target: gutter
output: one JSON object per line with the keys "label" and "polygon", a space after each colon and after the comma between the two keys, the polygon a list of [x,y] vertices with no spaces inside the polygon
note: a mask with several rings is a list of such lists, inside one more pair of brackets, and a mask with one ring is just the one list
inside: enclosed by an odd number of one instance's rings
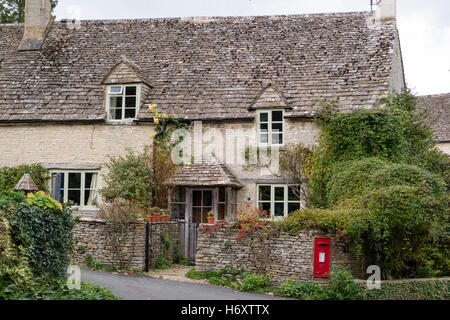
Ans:
{"label": "gutter", "polygon": [[82,123],[86,124],[95,123],[102,123],[106,121],[103,119],[93,119],[91,120],[0,120],[0,124],[35,124],[56,123]]}

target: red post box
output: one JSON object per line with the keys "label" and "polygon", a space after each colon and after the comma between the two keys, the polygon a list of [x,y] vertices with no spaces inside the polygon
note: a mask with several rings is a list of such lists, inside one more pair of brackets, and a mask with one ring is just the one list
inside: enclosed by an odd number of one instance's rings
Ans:
{"label": "red post box", "polygon": [[316,238],[314,248],[314,277],[319,278],[329,278],[330,262],[330,251],[331,239],[327,238]]}

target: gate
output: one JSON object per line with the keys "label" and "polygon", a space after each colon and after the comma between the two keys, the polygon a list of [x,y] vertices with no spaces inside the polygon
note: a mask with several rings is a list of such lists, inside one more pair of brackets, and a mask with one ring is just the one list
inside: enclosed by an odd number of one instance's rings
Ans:
{"label": "gate", "polygon": [[183,256],[191,265],[195,265],[195,258],[197,246],[197,242],[198,224],[186,221],[172,221],[168,222],[146,223],[145,259],[145,270],[147,273],[150,268],[159,266],[164,263],[168,263],[172,264],[178,262],[180,256]]}

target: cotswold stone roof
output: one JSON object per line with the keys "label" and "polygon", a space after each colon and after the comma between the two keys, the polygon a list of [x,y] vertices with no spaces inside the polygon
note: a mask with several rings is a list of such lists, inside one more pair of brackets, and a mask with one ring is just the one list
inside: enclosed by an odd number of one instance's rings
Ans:
{"label": "cotswold stone roof", "polygon": [[179,169],[177,173],[163,184],[170,186],[211,186],[229,186],[237,188],[243,187],[243,183],[234,175],[226,165],[218,162],[212,162],[208,160],[202,160],[201,164],[186,165]]}
{"label": "cotswold stone roof", "polygon": [[[23,25],[0,25],[0,121],[24,121],[97,120],[105,118],[105,91],[103,81],[124,56],[152,86],[143,100],[144,104],[157,104],[159,110],[184,119],[226,119],[255,118],[255,99],[270,84],[278,91],[279,103],[291,107],[285,115],[300,117],[314,115],[323,100],[335,100],[345,109],[372,106],[380,96],[387,93],[396,33],[395,21],[390,21],[374,24],[369,12],[253,17],[181,18],[136,20],[116,20],[82,21],[80,29],[71,29],[61,22],[54,23],[40,52],[19,52],[17,49],[23,34]],[[143,106],[138,118],[146,119],[152,116]]]}
{"label": "cotswold stone roof", "polygon": [[445,141],[450,143],[450,93],[445,94],[431,95],[423,96],[419,97],[418,108],[419,111],[426,111],[429,115],[429,121],[434,131],[434,135],[436,140],[441,142]]}

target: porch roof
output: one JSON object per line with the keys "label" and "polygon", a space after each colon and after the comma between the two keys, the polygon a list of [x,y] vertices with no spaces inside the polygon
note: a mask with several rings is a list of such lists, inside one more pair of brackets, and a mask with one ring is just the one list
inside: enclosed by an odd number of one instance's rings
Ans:
{"label": "porch roof", "polygon": [[229,168],[224,164],[217,162],[213,163],[203,160],[201,164],[185,165],[170,179],[163,183],[169,186],[180,186],[203,187],[231,186],[230,187],[240,188],[244,186],[243,182],[233,174]]}

